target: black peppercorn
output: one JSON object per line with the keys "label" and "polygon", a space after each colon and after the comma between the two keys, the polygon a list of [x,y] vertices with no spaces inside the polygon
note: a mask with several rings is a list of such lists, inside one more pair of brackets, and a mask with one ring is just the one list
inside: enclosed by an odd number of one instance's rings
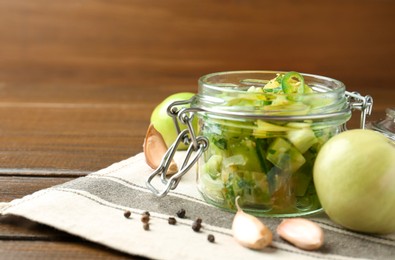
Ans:
{"label": "black peppercorn", "polygon": [[176,213],[179,218],[185,218],[186,211],[184,210],[186,209],[181,209]]}
{"label": "black peppercorn", "polygon": [[148,223],[150,218],[150,216],[145,214],[144,213],[141,217],[141,222],[146,223]]}
{"label": "black peppercorn", "polygon": [[201,227],[201,222],[195,221],[194,221],[192,225],[192,229],[196,232],[199,232],[202,226]]}
{"label": "black peppercorn", "polygon": [[212,243],[216,242],[215,241],[215,239],[214,235],[210,234],[207,236],[208,241]]}
{"label": "black peppercorn", "polygon": [[145,230],[149,230],[149,223],[144,223],[143,226],[144,231]]}
{"label": "black peppercorn", "polygon": [[195,221],[200,224],[202,223],[202,219],[201,218],[197,218]]}
{"label": "black peppercorn", "polygon": [[131,216],[131,212],[129,211],[125,211],[124,213],[124,217],[127,218],[129,218]]}
{"label": "black peppercorn", "polygon": [[176,223],[176,219],[173,217],[169,217],[168,219],[168,223],[171,225],[175,225]]}

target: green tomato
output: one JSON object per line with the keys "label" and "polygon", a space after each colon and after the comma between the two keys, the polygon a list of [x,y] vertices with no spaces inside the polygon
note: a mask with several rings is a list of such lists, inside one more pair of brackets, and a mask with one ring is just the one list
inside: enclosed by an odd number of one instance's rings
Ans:
{"label": "green tomato", "polygon": [[351,230],[362,232],[383,234],[395,232],[395,144],[381,134],[371,130],[356,129],[343,132],[328,141],[319,152],[314,165],[314,181],[318,196],[323,208],[331,220]]}
{"label": "green tomato", "polygon": [[[178,135],[172,118],[167,113],[167,109],[170,104],[177,101],[187,100],[191,98],[196,94],[188,92],[179,92],[181,93],[176,93],[169,96],[160,103],[152,112],[150,120],[153,125],[158,132],[161,133],[165,142],[168,147],[175,141]],[[178,147],[181,149],[185,149],[186,147],[183,143]],[[179,122],[182,131],[184,129],[187,127]],[[196,122],[194,125],[196,126]]]}

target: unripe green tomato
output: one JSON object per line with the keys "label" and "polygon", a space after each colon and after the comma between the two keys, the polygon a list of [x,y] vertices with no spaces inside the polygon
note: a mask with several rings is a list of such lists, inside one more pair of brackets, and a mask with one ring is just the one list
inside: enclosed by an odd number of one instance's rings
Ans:
{"label": "unripe green tomato", "polygon": [[318,196],[323,208],[331,220],[351,230],[370,233],[388,233],[395,232],[395,144],[381,134],[372,130],[355,129],[343,132],[330,139],[320,150],[316,159],[314,167],[314,182]]}
{"label": "unripe green tomato", "polygon": [[[191,98],[196,94],[189,92],[179,92],[181,93],[176,93],[169,96],[160,103],[152,112],[150,120],[153,125],[158,132],[161,133],[166,144],[169,148],[173,144],[176,139],[178,135],[172,117],[167,114],[167,109],[169,105],[176,101],[187,100]],[[193,123],[195,131],[196,131],[197,120],[195,118]],[[179,145],[179,149],[186,149],[187,147],[183,144]],[[179,123],[181,130],[185,129],[186,125]]]}

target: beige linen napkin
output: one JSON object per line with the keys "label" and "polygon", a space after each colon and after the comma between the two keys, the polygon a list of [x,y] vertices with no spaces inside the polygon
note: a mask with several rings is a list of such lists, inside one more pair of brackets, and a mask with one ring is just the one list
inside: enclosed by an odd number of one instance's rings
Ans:
{"label": "beige linen napkin", "polygon": [[[324,216],[319,216],[312,219],[324,228],[326,240],[324,247],[318,251],[310,252],[297,249],[275,235],[272,245],[264,250],[249,250],[236,243],[232,237],[230,228],[234,213],[224,211],[208,204],[202,199],[196,188],[194,169],[185,175],[177,188],[164,198],[157,198],[145,187],[146,177],[153,171],[145,163],[143,154],[139,154],[126,160],[114,164],[106,168],[64,184],[40,191],[8,203],[0,203],[0,213],[18,215],[53,227],[97,243],[131,254],[157,259],[324,259],[353,259],[357,258],[376,259],[392,259],[395,254],[395,236],[370,236],[347,231],[334,224]],[[151,215],[149,231],[144,230],[140,218],[143,211],[149,211]],[[269,218],[261,219],[274,231],[281,219]],[[191,227],[194,220],[199,217],[203,219],[201,232],[194,232]],[[176,218],[176,212],[182,208],[186,210],[186,218]],[[176,225],[168,225],[168,217],[175,217],[177,221]],[[207,239],[208,234],[215,235],[215,243],[210,243]],[[131,212],[130,218],[125,218],[123,213],[127,210]],[[183,157],[183,152],[176,155],[178,160]]]}

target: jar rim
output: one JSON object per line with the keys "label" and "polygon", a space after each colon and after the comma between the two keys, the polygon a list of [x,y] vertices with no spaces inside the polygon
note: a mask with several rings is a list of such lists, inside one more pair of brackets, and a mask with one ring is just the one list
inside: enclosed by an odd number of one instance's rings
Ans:
{"label": "jar rim", "polygon": [[[237,70],[233,71],[223,71],[211,73],[205,75],[200,77],[198,81],[199,82],[199,86],[203,86],[205,88],[209,88],[218,91],[222,91],[226,90],[226,92],[232,93],[241,93],[245,91],[242,89],[229,88],[225,89],[226,85],[221,83],[225,83],[223,82],[214,84],[209,82],[208,80],[217,77],[222,77],[224,80],[226,76],[237,75],[257,74],[258,75],[270,75],[274,76],[281,73],[288,73],[284,71],[260,70]],[[310,79],[315,79],[320,80],[324,82],[331,83],[336,87],[332,89],[327,88],[325,93],[330,92],[334,92],[345,93],[346,88],[344,83],[336,79],[325,76],[318,75],[314,74],[304,73],[299,73],[304,77]],[[300,94],[295,95],[318,95],[323,93],[321,92],[312,92],[314,93]],[[238,86],[235,83],[234,87]],[[282,95],[287,95],[286,93]]]}
{"label": "jar rim", "polygon": [[305,79],[306,84],[314,90],[312,93],[300,93],[283,94],[268,92],[253,92],[247,91],[251,86],[264,87],[266,83],[274,78],[280,73],[286,73],[279,71],[255,70],[242,70],[240,71],[226,71],[213,73],[202,76],[199,80],[199,91],[192,106],[196,108],[201,108],[206,111],[231,116],[242,116],[280,118],[297,116],[303,118],[319,117],[326,114],[331,115],[348,114],[349,110],[345,93],[345,85],[340,81],[328,77],[304,73],[300,73]]}

